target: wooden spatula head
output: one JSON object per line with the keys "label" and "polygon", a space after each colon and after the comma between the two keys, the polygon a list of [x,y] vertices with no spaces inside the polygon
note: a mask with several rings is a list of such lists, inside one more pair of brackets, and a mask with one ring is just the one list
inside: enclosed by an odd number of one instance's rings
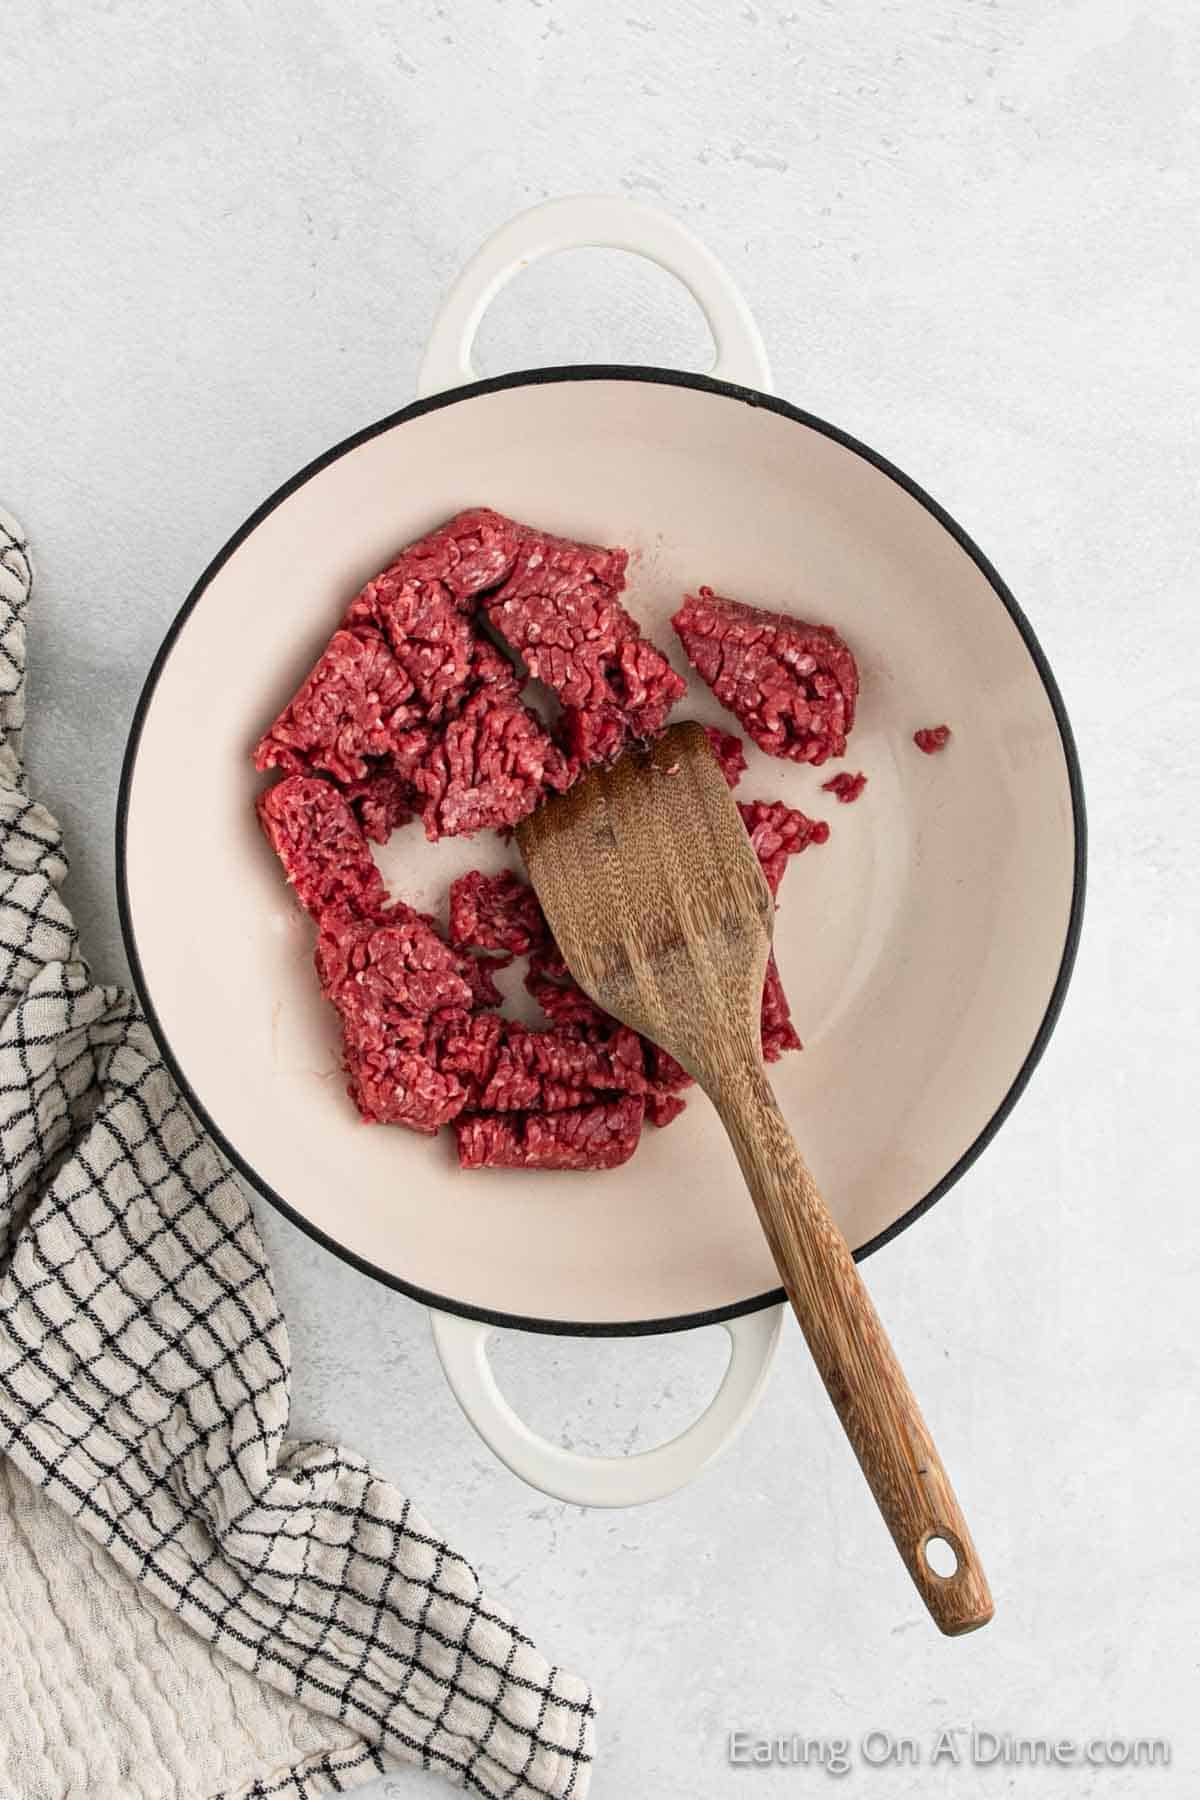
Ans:
{"label": "wooden spatula head", "polygon": [[576,981],[597,1004],[669,1051],[707,1088],[720,1079],[721,1065],[733,1051],[743,1067],[748,1042],[757,1058],[759,1010],[775,907],[758,861],[703,727],[693,722],[673,726],[649,748],[629,750],[611,769],[591,773],[517,826],[516,837],[552,932]]}

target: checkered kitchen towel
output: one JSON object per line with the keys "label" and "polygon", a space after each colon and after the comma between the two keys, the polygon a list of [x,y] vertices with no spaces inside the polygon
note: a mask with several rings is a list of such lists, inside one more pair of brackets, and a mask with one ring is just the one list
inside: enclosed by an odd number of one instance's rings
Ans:
{"label": "checkered kitchen towel", "polygon": [[405,1760],[496,1800],[584,1800],[592,1755],[594,1707],[586,1684],[552,1665],[481,1590],[476,1574],[398,1492],[345,1450],[287,1439],[290,1346],[248,1200],[179,1099],[132,997],[92,981],[59,891],[66,869],[57,822],[26,793],[21,753],[29,560],[20,530],[0,515],[0,1450],[0,1666],[0,1793],[8,1800],[208,1800],[217,1794],[301,1799],[350,1789]]}

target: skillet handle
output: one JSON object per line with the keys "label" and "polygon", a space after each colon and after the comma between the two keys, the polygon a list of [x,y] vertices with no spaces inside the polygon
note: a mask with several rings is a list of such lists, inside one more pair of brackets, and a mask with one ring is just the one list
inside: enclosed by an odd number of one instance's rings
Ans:
{"label": "skillet handle", "polygon": [[690,1481],[727,1446],[751,1413],[761,1391],[779,1338],[785,1308],[773,1306],[722,1323],[731,1340],[730,1360],[719,1389],[706,1411],[679,1435],[654,1449],[627,1457],[584,1456],[539,1436],[518,1416],[498,1387],[486,1351],[492,1326],[431,1309],[430,1320],[438,1354],[449,1383],[470,1423],[503,1463],[530,1486],[555,1499],[583,1506],[626,1507],[666,1497]]}
{"label": "skillet handle", "polygon": [[618,196],[569,196],[545,202],[514,217],[485,242],[458,277],[434,323],[417,381],[420,398],[480,379],[470,357],[477,331],[489,304],[513,276],[545,255],[571,249],[602,247],[629,251],[658,264],[687,287],[706,318],[716,349],[712,376],[770,393],[772,377],[763,342],[743,297],[722,264],[687,228],[665,213]]}

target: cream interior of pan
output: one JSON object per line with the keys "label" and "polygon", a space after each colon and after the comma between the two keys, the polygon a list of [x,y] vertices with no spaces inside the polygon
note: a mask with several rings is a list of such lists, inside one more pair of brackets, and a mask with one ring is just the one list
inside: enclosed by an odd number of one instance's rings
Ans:
{"label": "cream interior of pan", "polygon": [[[458,1171],[450,1132],[434,1140],[358,1123],[339,1074],[335,1018],[316,992],[312,927],[293,904],[254,818],[250,746],[320,651],[346,599],[404,543],[466,505],[487,504],[555,531],[632,548],[628,602],[645,629],[684,667],[668,621],[684,589],[700,584],[839,627],[857,652],[863,681],[859,718],[845,761],[812,771],[751,754],[742,796],[782,797],[832,821],[831,840],[794,860],[783,884],[776,953],[805,1049],[773,1069],[778,1095],[838,1220],[855,1247],[883,1232],[935,1186],[987,1125],[1015,1079],[1043,1019],[1062,957],[1072,893],[1073,829],[1065,755],[1047,693],[1018,630],[983,574],[935,518],[882,471],[816,429],[721,393],[637,380],[596,378],[516,387],[470,396],[374,435],[312,475],[262,520],[212,578],[176,639],[148,709],[129,793],[127,897],[143,977],[165,1039],[201,1107],[262,1183],[352,1255],[454,1304],[577,1323],[661,1320],[738,1303],[776,1287],[776,1276],[723,1133],[702,1096],[670,1130],[647,1129],[635,1158],[620,1171],[591,1175]],[[429,846],[413,824],[377,855],[391,887],[421,907],[438,907],[456,873],[517,860],[495,837]],[[842,808],[820,785],[837,768],[864,769],[870,782],[858,803]],[[926,758],[911,743],[915,727],[946,721],[955,735],[945,755]],[[697,681],[677,715],[734,725]]]}

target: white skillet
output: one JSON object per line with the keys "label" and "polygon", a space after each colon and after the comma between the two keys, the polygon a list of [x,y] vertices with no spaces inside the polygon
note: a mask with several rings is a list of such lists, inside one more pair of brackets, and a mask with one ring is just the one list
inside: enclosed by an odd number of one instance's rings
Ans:
{"label": "white skillet", "polygon": [[[459,1173],[449,1141],[359,1125],[338,1072],[335,1021],[315,990],[311,927],[291,902],[254,820],[249,747],[318,653],[348,597],[404,543],[467,505],[486,504],[554,531],[635,549],[629,599],[644,627],[671,650],[670,613],[696,583],[838,626],[859,655],[864,694],[845,767],[868,772],[865,796],[847,808],[819,789],[831,770],[802,770],[752,754],[742,793],[786,799],[832,821],[832,840],[794,862],[784,884],[775,948],[806,1050],[778,1064],[772,1079],[840,1225],[861,1256],[900,1232],[956,1181],[1006,1118],[1053,1028],[1073,963],[1084,885],[1084,807],[1069,723],[1042,651],[1012,596],[968,536],[906,476],[847,435],[771,396],[767,356],[743,301],[713,256],[674,220],[620,199],[554,201],[510,221],[468,265],[436,322],[420,376],[421,400],[325,453],[266,501],[216,557],[173,622],[141,694],[123,770],[118,820],[120,901],[128,951],[144,1005],[181,1088],[239,1170],[294,1221],[354,1265],[431,1305],[436,1342],[453,1389],[482,1436],[530,1484],[580,1504],[631,1504],[678,1488],[730,1440],[760,1391],[781,1324],[775,1272],[719,1124],[702,1098],[668,1131],[649,1130],[628,1166],[602,1175]],[[585,1458],[533,1435],[498,1392],[485,1353],[492,1325],[581,1334],[656,1333],[719,1321],[732,1336],[730,1368],[708,1412],[670,1444],[630,1458]],[[550,251],[593,245],[629,249],[678,275],[703,307],[718,350],[711,376],[589,365],[476,380],[470,349],[486,306],[513,273]],[[515,860],[496,840],[427,846],[414,825],[379,852],[388,881],[419,906],[438,902],[455,873]],[[911,743],[914,728],[946,721],[955,733],[945,754],[925,758]],[[678,715],[730,723],[696,682]]]}

